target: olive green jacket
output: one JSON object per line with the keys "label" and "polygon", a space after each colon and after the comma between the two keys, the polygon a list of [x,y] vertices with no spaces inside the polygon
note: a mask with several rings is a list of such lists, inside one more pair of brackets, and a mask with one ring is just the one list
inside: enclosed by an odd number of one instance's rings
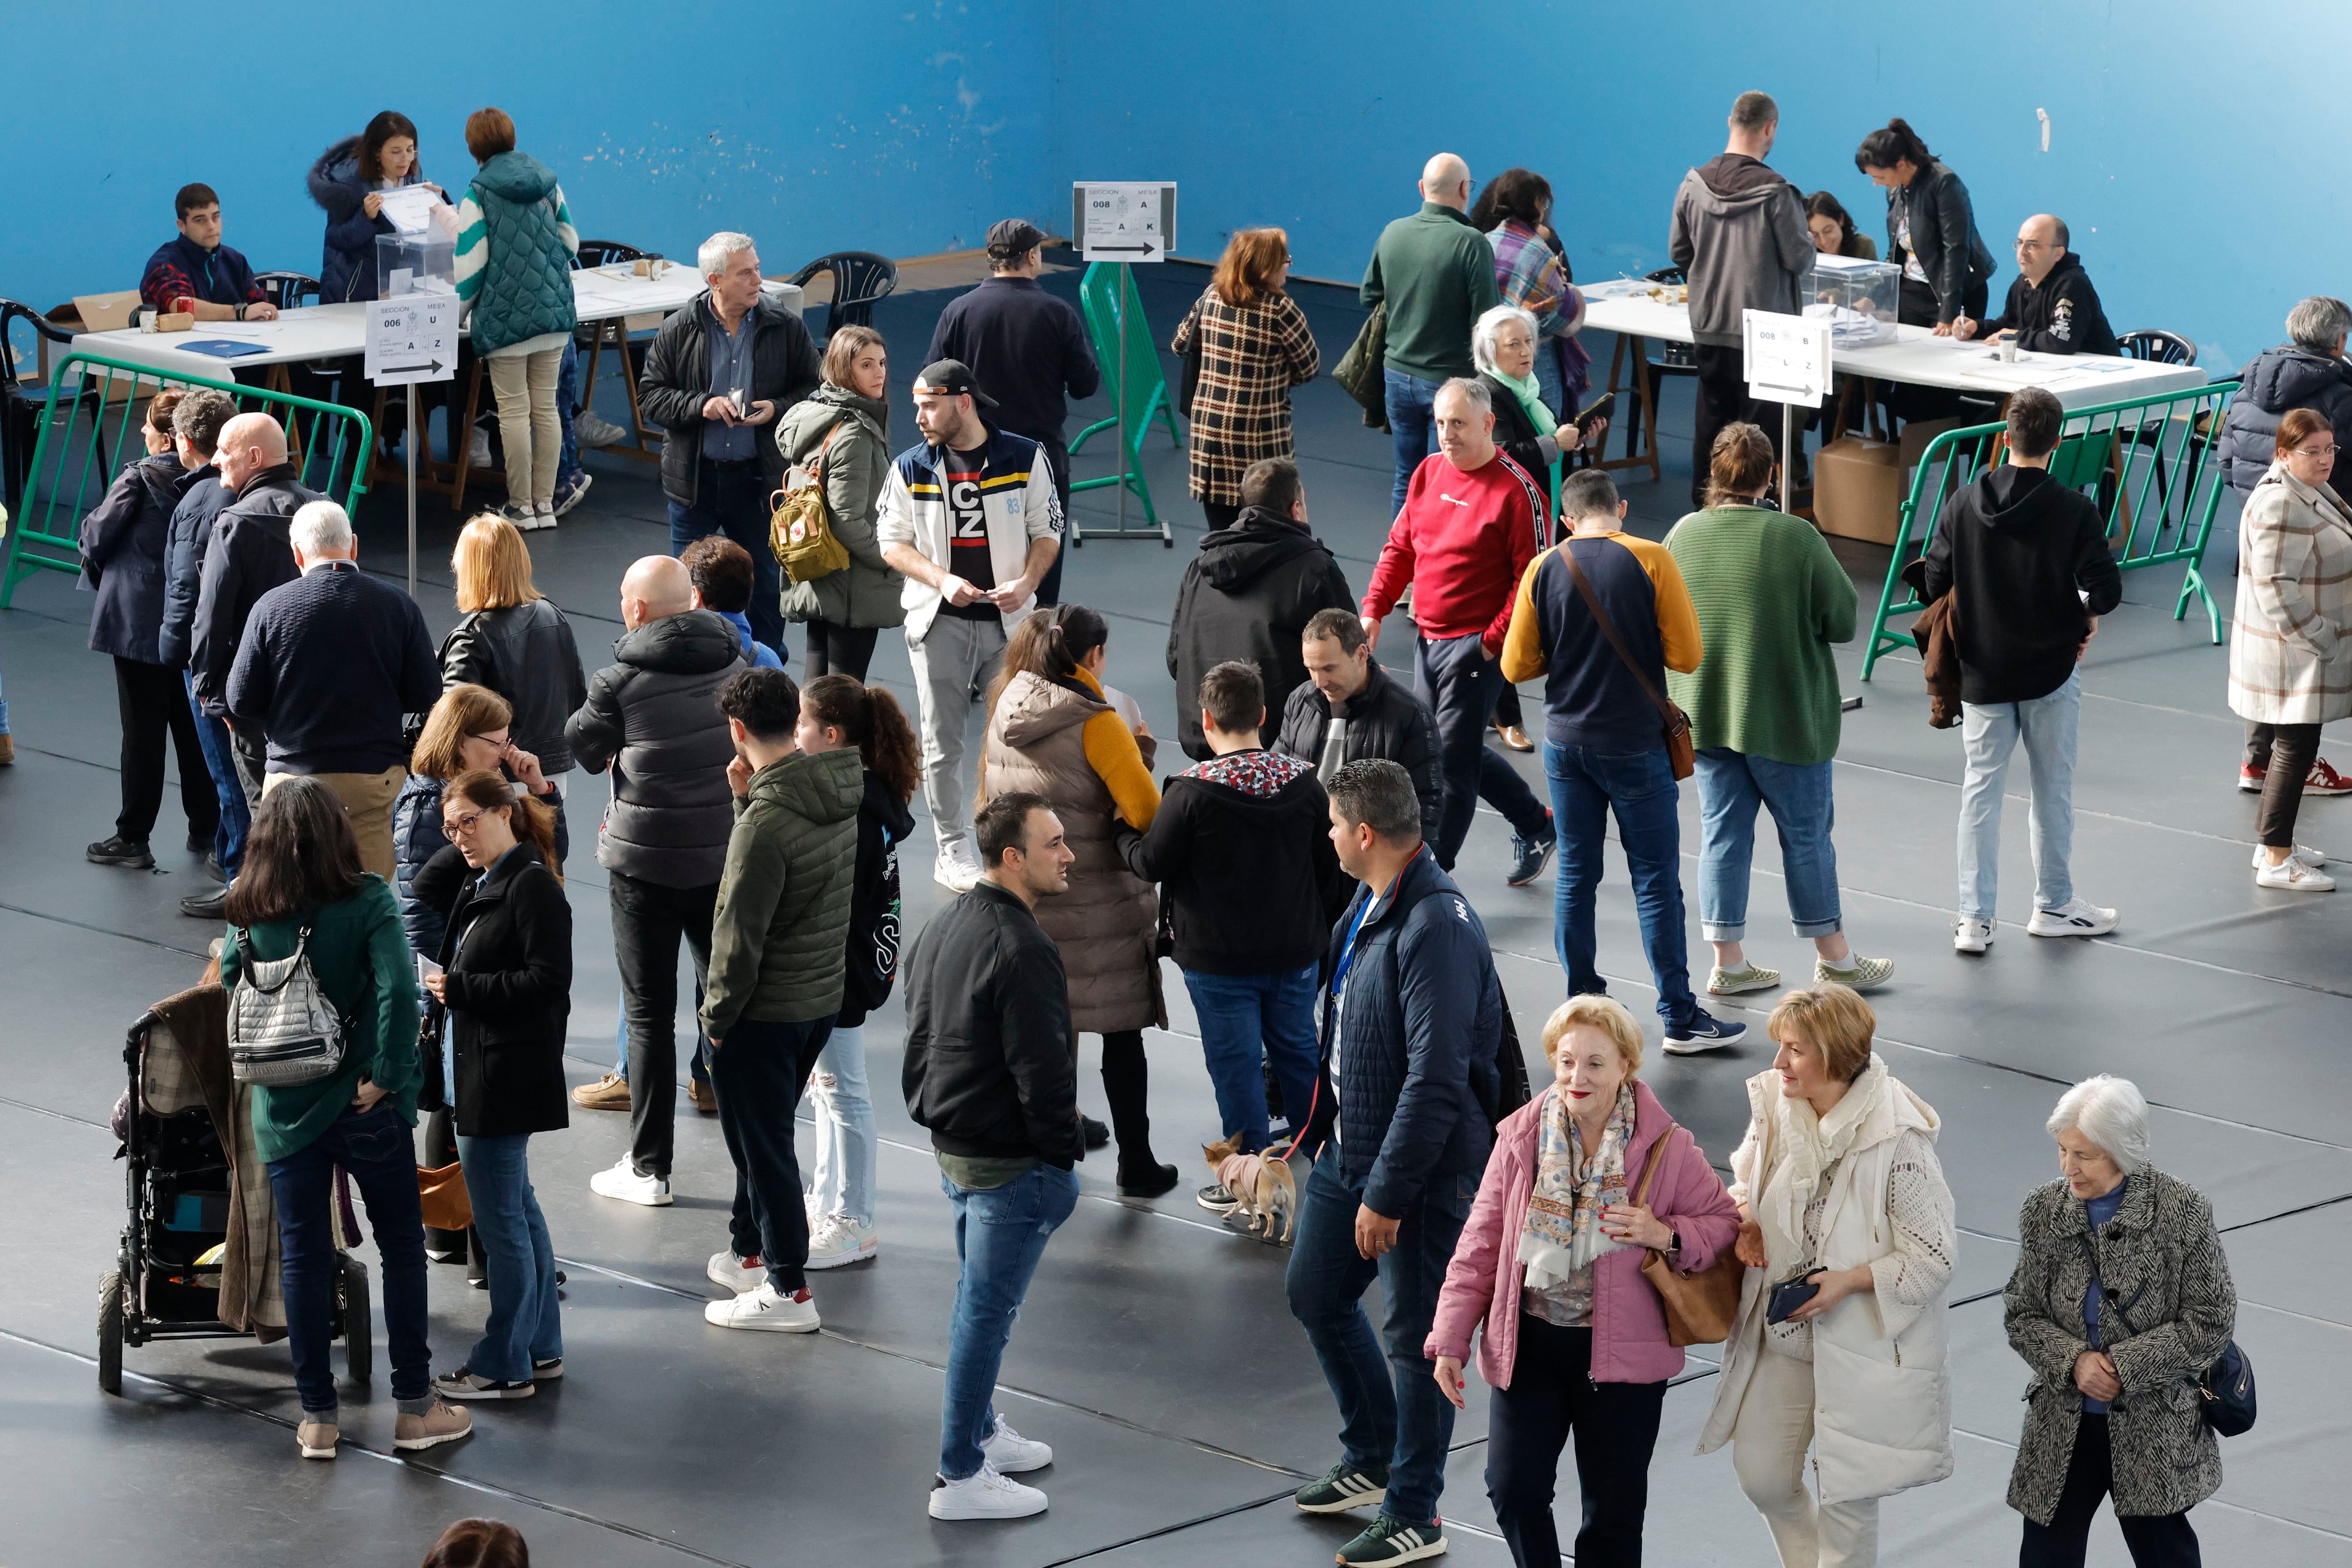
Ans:
{"label": "olive green jacket", "polygon": [[821,619],[832,624],[860,629],[900,626],[906,618],[901,601],[904,578],[883,562],[875,519],[892,459],[887,438],[887,407],[883,401],[866,398],[828,383],[784,413],[778,424],[775,441],[788,464],[807,464],[836,426],[840,427],[822,460],[828,523],[851,557],[850,566],[810,581],[785,584],[780,603],[784,619],[795,622]]}
{"label": "olive green jacket", "polygon": [[814,755],[797,751],[755,773],[747,796],[739,798],[718,897],[701,1017],[705,1033],[714,1041],[724,1041],[740,1018],[775,1022],[810,1021],[833,1017],[841,1008],[857,847],[857,817],[866,785],[859,749],[846,747]]}

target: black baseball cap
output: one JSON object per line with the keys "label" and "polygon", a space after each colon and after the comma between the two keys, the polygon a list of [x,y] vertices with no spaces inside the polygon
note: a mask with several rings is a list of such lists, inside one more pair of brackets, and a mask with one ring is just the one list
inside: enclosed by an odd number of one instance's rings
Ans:
{"label": "black baseball cap", "polygon": [[1009,218],[994,223],[987,232],[985,248],[992,257],[1007,259],[1025,255],[1028,251],[1044,244],[1048,236],[1025,219]]}
{"label": "black baseball cap", "polygon": [[979,408],[995,408],[997,402],[979,388],[972,371],[960,361],[941,360],[928,366],[917,375],[913,390],[951,395],[971,395]]}

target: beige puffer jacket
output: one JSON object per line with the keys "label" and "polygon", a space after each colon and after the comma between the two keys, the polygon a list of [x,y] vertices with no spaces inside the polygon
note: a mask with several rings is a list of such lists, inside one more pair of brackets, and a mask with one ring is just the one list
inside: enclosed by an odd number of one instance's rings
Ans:
{"label": "beige puffer jacket", "polygon": [[1016,790],[1037,793],[1052,802],[1075,856],[1066,894],[1040,900],[1034,910],[1039,922],[1059,946],[1066,973],[1073,1032],[1099,1034],[1167,1024],[1155,950],[1157,911],[1155,890],[1127,869],[1113,838],[1117,812],[1111,792],[1087,755],[1085,733],[1088,721],[1104,715],[1118,722],[1109,705],[1024,671],[1008,682],[988,727],[982,759],[982,791],[988,798]]}

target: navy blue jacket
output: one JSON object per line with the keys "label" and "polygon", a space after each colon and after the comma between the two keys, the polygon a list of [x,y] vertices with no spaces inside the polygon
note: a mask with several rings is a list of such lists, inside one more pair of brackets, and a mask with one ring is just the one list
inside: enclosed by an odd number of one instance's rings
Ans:
{"label": "navy blue jacket", "polygon": [[981,390],[996,402],[986,422],[1013,434],[1060,445],[1066,416],[1066,399],[1093,396],[1102,382],[1085,325],[1075,307],[1030,278],[995,276],[950,302],[938,321],[926,362],[952,358],[970,367]]}
{"label": "navy blue jacket", "polygon": [[202,570],[216,519],[234,499],[213,465],[194,472],[170,518],[163,559],[163,600],[158,643],[158,661],[171,667],[186,669],[190,662],[193,623],[199,597]]}
{"label": "navy blue jacket", "polygon": [[98,506],[83,520],[79,536],[84,580],[96,589],[89,645],[93,651],[144,664],[167,664],[157,650],[163,607],[166,549],[172,517],[185,488],[196,479],[172,452],[145,456],[124,469]]}
{"label": "navy blue jacket", "polygon": [[[329,303],[376,299],[380,293],[376,265],[376,237],[397,232],[389,217],[368,217],[363,204],[373,186],[360,172],[359,159],[362,138],[352,134],[334,143],[311,165],[307,181],[310,195],[327,214],[320,274],[320,302]],[[421,171],[414,167],[401,183],[410,185],[425,183]]]}
{"label": "navy blue jacket", "polygon": [[142,303],[163,308],[175,297],[184,295],[219,305],[240,306],[264,298],[249,263],[241,253],[224,244],[208,252],[184,235],[176,235],[151,256],[142,275],[141,292]]}
{"label": "navy blue jacket", "polygon": [[[2231,401],[2221,440],[2224,477],[2242,495],[2250,495],[2273,461],[2276,432],[2286,412],[2308,406],[2328,420],[2339,446],[2352,446],[2352,361],[2311,350],[2291,342],[2263,351],[2240,371],[2240,389]],[[2329,486],[2340,496],[2352,492],[2352,465],[2340,461]]]}
{"label": "navy blue jacket", "polygon": [[1350,1186],[1361,1185],[1363,1204],[1385,1218],[1399,1218],[1421,1200],[1433,1179],[1480,1175],[1492,1147],[1493,1113],[1502,1088],[1496,1064],[1502,1040],[1503,999],[1483,923],[1426,847],[1402,870],[1391,894],[1360,931],[1346,987],[1346,1008],[1339,1011],[1341,1085],[1338,1106],[1328,1103],[1335,1010],[1330,984],[1359,910],[1370,894],[1361,889],[1335,925],[1322,969],[1318,1094],[1301,1147],[1313,1152],[1328,1137],[1334,1111],[1339,1120],[1339,1174]]}
{"label": "navy blue jacket", "polygon": [[353,562],[334,560],[267,591],[253,606],[226,682],[226,709],[235,723],[257,725],[267,737],[268,771],[301,774],[383,772],[406,762],[404,715],[427,712],[443,692],[439,669],[421,611],[404,591],[364,574]]}

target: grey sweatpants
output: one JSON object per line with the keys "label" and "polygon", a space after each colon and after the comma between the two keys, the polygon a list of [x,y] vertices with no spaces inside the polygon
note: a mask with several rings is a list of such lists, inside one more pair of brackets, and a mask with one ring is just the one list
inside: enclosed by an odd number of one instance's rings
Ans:
{"label": "grey sweatpants", "polygon": [[925,795],[939,845],[943,848],[970,837],[965,768],[967,730],[1002,663],[1006,639],[1001,618],[992,612],[986,619],[968,619],[940,611],[919,642],[910,636],[908,646],[917,691]]}

